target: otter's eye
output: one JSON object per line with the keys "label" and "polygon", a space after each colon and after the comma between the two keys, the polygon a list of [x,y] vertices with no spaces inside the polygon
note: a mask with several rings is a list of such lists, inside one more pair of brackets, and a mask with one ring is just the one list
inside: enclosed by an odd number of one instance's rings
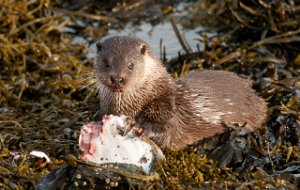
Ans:
{"label": "otter's eye", "polygon": [[104,58],[103,63],[104,67],[109,68],[109,65],[107,60],[105,59]]}
{"label": "otter's eye", "polygon": [[131,63],[131,64],[128,65],[128,69],[133,70],[134,66],[135,65]]}

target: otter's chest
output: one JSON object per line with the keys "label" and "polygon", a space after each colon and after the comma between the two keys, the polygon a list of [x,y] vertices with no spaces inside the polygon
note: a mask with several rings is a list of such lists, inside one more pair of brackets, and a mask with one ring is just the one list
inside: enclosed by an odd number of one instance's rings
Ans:
{"label": "otter's chest", "polygon": [[128,95],[128,94],[123,93],[119,93],[112,96],[111,95],[111,99],[101,99],[102,109],[106,110],[106,114],[123,115],[130,116],[134,118],[138,115],[139,112],[141,112],[142,108],[141,104],[137,101],[139,99]]}

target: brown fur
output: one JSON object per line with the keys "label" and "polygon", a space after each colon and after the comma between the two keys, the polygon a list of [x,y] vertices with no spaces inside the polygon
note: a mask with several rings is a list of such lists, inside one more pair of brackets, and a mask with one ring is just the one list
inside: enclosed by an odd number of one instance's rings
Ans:
{"label": "brown fur", "polygon": [[[146,134],[150,137],[162,147],[168,147],[174,149],[179,149],[184,147],[206,137],[212,136],[223,131],[224,127],[223,123],[233,123],[246,124],[245,127],[251,131],[262,124],[266,117],[266,113],[267,109],[266,104],[261,98],[257,97],[251,88],[250,82],[232,73],[224,71],[210,71],[194,72],[187,76],[176,81],[170,76],[157,58],[152,53],[147,43],[139,39],[131,37],[112,37],[103,42],[97,44],[97,55],[95,65],[99,81],[100,103],[101,114],[106,114],[127,115],[136,119],[140,126],[144,128]],[[122,87],[122,92],[114,92],[115,85],[109,78],[113,76],[122,77],[122,82],[118,85]],[[130,64],[134,64],[134,70],[128,69]],[[102,65],[109,64],[107,68]]]}

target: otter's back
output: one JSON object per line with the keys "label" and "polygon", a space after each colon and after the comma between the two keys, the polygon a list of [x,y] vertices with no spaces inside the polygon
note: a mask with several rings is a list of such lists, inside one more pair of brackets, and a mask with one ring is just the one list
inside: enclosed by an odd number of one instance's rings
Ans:
{"label": "otter's back", "polygon": [[216,124],[225,123],[238,123],[241,125],[245,124],[248,129],[252,130],[256,127],[260,126],[265,121],[267,109],[266,103],[256,95],[251,87],[251,81],[239,77],[233,73],[225,71],[202,71],[200,72],[191,72],[188,76],[181,78],[177,81],[177,84],[182,84],[182,86],[189,95],[193,97],[193,105],[197,111],[197,115],[201,117],[207,122]]}

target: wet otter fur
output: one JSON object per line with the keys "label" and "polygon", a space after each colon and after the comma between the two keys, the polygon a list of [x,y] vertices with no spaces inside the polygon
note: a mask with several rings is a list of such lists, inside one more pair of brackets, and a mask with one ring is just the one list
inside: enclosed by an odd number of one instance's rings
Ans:
{"label": "wet otter fur", "polygon": [[101,115],[110,114],[130,116],[136,120],[140,127],[144,129],[145,134],[154,140],[160,147],[168,147],[172,149],[180,149],[201,139],[212,136],[225,130],[224,123],[237,123],[245,126],[250,132],[261,125],[265,121],[267,109],[266,103],[254,93],[251,87],[251,82],[241,78],[233,73],[225,71],[208,71],[192,72],[187,76],[174,80],[167,72],[165,68],[152,52],[148,44],[143,40],[133,37],[124,37],[112,37],[96,44],[97,48],[96,58],[94,66],[96,70],[97,85],[100,95],[100,109]]}

